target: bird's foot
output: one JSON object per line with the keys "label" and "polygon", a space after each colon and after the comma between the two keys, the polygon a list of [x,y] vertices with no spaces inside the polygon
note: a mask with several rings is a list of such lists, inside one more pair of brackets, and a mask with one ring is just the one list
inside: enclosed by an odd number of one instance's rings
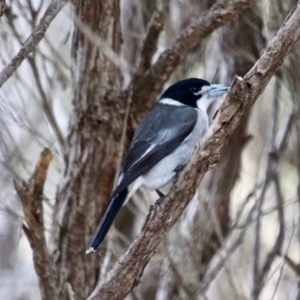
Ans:
{"label": "bird's foot", "polygon": [[173,177],[172,182],[173,184],[177,184],[175,183],[177,182],[179,177],[179,173],[177,172],[175,176]]}
{"label": "bird's foot", "polygon": [[166,195],[161,192],[161,191],[157,189],[155,190],[159,197],[160,198],[156,200],[155,205],[156,206],[158,206],[161,210],[162,208],[162,204],[164,200],[166,197]]}
{"label": "bird's foot", "polygon": [[165,197],[166,196],[162,197],[156,200],[155,205],[156,206],[158,206],[162,211],[163,207],[162,209],[162,204],[165,198]]}
{"label": "bird's foot", "polygon": [[177,183],[179,176],[179,172],[185,167],[183,166],[179,166],[174,169],[175,175],[172,180],[172,183],[175,184]]}
{"label": "bird's foot", "polygon": [[212,119],[214,120],[218,114],[219,110],[218,108],[214,114],[213,118]]}

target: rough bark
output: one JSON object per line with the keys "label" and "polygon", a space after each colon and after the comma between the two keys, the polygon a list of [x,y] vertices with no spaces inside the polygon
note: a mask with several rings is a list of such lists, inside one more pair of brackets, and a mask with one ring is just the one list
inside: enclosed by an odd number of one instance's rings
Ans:
{"label": "rough bark", "polygon": [[[166,199],[164,210],[160,211],[157,207],[151,209],[141,232],[137,237],[129,249],[120,259],[106,277],[99,285],[89,299],[122,299],[129,293],[136,281],[138,281],[142,271],[153,255],[157,250],[158,245],[181,215],[193,196],[206,171],[218,162],[221,150],[239,124],[244,116],[262,92],[271,78],[282,64],[284,59],[298,41],[300,37],[300,3],[298,3],[287,18],[281,28],[262,54],[260,58],[249,72],[242,78],[236,78],[233,83],[215,121],[201,144],[196,150],[191,160],[179,176],[178,184],[172,188]],[[181,199],[181,201],[176,201],[176,199]]]}
{"label": "rough bark", "polygon": [[[73,100],[74,108],[74,118],[71,132],[68,139],[68,151],[65,155],[67,162],[64,180],[58,193],[54,211],[53,238],[55,263],[58,271],[57,276],[57,283],[61,300],[66,296],[66,287],[64,283],[68,282],[78,299],[85,299],[97,281],[100,262],[101,251],[95,255],[84,255],[91,236],[106,208],[108,199],[111,191],[116,168],[116,161],[121,135],[122,119],[124,115],[125,105],[119,101],[120,90],[122,86],[122,81],[120,73],[112,61],[108,60],[96,45],[92,43],[78,27],[73,34],[73,60],[74,96]],[[103,0],[101,1],[78,1],[74,2],[75,10],[75,17],[86,24],[96,34],[116,53],[120,53],[121,41],[119,0],[109,1]]]}

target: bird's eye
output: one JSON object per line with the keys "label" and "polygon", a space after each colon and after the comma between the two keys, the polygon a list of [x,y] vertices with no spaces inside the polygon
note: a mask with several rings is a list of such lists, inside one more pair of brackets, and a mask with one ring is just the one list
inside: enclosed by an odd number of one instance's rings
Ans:
{"label": "bird's eye", "polygon": [[192,90],[191,91],[195,94],[199,94],[200,90],[199,88],[194,87],[190,89]]}

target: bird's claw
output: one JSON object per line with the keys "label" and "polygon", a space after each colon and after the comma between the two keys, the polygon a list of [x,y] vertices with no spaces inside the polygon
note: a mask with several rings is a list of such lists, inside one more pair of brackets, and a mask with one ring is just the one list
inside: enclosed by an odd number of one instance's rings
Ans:
{"label": "bird's claw", "polygon": [[159,197],[160,198],[156,200],[155,205],[156,206],[158,206],[161,210],[162,208],[162,204],[164,200],[166,197],[167,196],[163,194],[160,190],[156,189],[156,193],[157,193]]}
{"label": "bird's claw", "polygon": [[177,183],[179,177],[179,173],[177,172],[175,176],[173,177],[172,182],[174,185]]}
{"label": "bird's claw", "polygon": [[179,172],[185,167],[183,166],[179,166],[173,170],[176,172],[175,175],[172,180],[172,183],[175,184],[177,183],[179,176]]}
{"label": "bird's claw", "polygon": [[165,198],[165,196],[161,197],[160,198],[156,200],[155,205],[156,206],[160,208],[162,210],[163,209],[162,205],[163,201]]}

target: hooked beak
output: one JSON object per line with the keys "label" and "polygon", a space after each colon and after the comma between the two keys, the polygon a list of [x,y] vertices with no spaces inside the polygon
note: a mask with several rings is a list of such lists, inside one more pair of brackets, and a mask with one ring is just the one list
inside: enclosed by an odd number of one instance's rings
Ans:
{"label": "hooked beak", "polygon": [[208,91],[207,96],[208,98],[212,98],[219,97],[225,94],[228,90],[230,86],[231,85],[223,84],[211,84],[210,86],[210,90]]}

